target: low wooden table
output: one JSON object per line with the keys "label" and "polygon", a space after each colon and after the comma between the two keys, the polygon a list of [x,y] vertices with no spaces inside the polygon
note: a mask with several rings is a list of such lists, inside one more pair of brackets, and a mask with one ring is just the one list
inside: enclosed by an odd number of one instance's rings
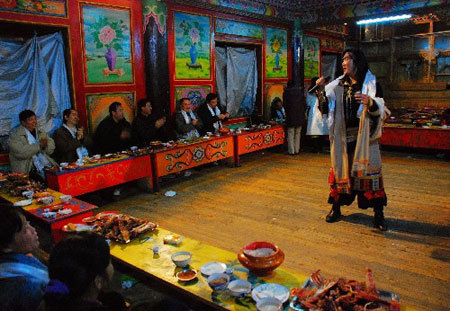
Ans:
{"label": "low wooden table", "polygon": [[386,124],[383,128],[383,133],[380,142],[381,145],[390,146],[414,148],[422,148],[449,151],[450,149],[450,127],[445,129],[440,127],[432,126],[428,128],[422,128],[410,126]]}
{"label": "low wooden table", "polygon": [[[257,276],[248,272],[246,268],[241,265],[237,259],[237,254],[185,237],[180,245],[176,246],[163,243],[163,238],[174,233],[159,227],[153,232],[145,234],[125,245],[112,242],[110,246],[113,260],[130,270],[132,274],[140,279],[149,281],[159,288],[168,288],[168,293],[176,296],[181,300],[187,300],[199,305],[199,310],[256,310],[256,304],[250,296],[243,298],[236,298],[225,292],[221,293],[213,292],[207,283],[207,278],[200,273],[201,266],[209,262],[216,261],[224,263],[233,270],[234,277],[247,280],[252,283],[253,287],[266,283],[275,283],[283,285],[289,289],[301,286],[309,276],[299,274],[291,270],[280,267],[267,276]],[[187,282],[179,282],[175,274],[183,269],[175,266],[171,259],[171,255],[179,251],[188,251],[192,253],[190,267],[198,271],[197,279]],[[155,256],[152,250],[153,246],[158,246],[160,254]],[[289,311],[288,303],[284,303],[283,311]],[[401,307],[405,311],[413,311],[408,307]]]}
{"label": "low wooden table", "polygon": [[159,191],[159,184],[158,179],[160,177],[192,168],[205,164],[228,158],[233,157],[234,151],[233,136],[229,135],[222,136],[205,139],[195,143],[185,145],[181,144],[169,149],[156,150],[151,154],[153,171],[153,186],[155,191]]}
{"label": "low wooden table", "polygon": [[48,186],[52,189],[75,196],[114,186],[142,178],[147,178],[149,188],[152,188],[152,173],[150,155],[146,155],[131,157],[124,155],[117,159],[97,164],[83,166],[77,169],[58,172],[46,172]]}
{"label": "low wooden table", "polygon": [[[49,229],[54,243],[56,243],[62,239],[65,235],[61,230],[63,226],[69,223],[82,223],[82,219],[86,217],[93,216],[93,211],[98,207],[75,198],[72,198],[70,202],[66,204],[61,202],[59,198],[63,194],[50,189],[47,190],[55,199],[53,203],[47,206],[36,202],[33,199],[33,204],[23,207],[25,214],[35,220],[41,225]],[[65,215],[58,215],[54,218],[47,218],[43,216],[43,210],[57,204],[65,204],[64,208],[71,209],[72,213]],[[4,193],[0,193],[0,197],[9,202],[14,203],[26,198],[14,197]]]}
{"label": "low wooden table", "polygon": [[247,132],[244,132],[240,134],[234,134],[235,154],[235,165],[238,166],[240,165],[240,155],[280,145],[284,143],[285,136],[285,132],[283,126],[273,126],[273,127],[263,130]]}

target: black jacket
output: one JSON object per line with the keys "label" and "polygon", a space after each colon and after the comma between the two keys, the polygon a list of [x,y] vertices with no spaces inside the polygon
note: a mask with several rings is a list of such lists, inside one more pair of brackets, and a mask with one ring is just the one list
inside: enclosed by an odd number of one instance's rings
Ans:
{"label": "black jacket", "polygon": [[154,141],[159,139],[157,134],[158,130],[155,125],[156,121],[154,117],[150,116],[145,116],[139,113],[135,118],[133,122],[132,129],[133,140],[140,146],[146,146],[149,142]]}
{"label": "black jacket", "polygon": [[[226,119],[220,120],[218,116],[213,116],[208,108],[206,102],[199,107],[197,112],[203,124],[203,128],[201,130],[201,135],[203,135],[208,132],[210,132],[214,133],[215,129],[213,125],[215,122],[220,121],[222,122],[228,120]],[[225,114],[226,113],[224,109],[219,105],[217,106],[219,109],[221,114]]]}
{"label": "black jacket", "polygon": [[94,140],[97,153],[104,154],[116,152],[128,149],[132,144],[132,140],[130,139],[122,140],[120,137],[123,130],[131,131],[131,126],[129,122],[124,118],[117,123],[113,120],[111,116],[107,116],[104,120],[101,121],[96,130]]}
{"label": "black jacket", "polygon": [[67,128],[62,126],[56,130],[53,134],[53,138],[55,143],[55,150],[52,156],[58,163],[64,162],[71,163],[76,161],[78,157],[76,150],[77,148],[81,147],[83,140],[79,140],[76,138],[74,138]]}
{"label": "black jacket", "polygon": [[305,97],[303,93],[303,89],[298,87],[292,87],[288,88],[285,88],[283,95],[283,102],[286,114],[286,127],[294,127],[303,126],[305,121],[305,108],[306,104]]}

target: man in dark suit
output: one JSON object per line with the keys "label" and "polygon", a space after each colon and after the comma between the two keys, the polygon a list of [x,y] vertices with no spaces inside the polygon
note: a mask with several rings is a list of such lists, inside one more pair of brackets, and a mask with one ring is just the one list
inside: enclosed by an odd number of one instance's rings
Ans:
{"label": "man in dark suit", "polygon": [[198,114],[203,123],[202,134],[203,135],[208,132],[214,133],[218,131],[222,126],[222,122],[229,118],[229,113],[224,110],[219,104],[218,106],[217,98],[217,94],[211,93],[206,96],[205,103],[200,106],[198,110]]}

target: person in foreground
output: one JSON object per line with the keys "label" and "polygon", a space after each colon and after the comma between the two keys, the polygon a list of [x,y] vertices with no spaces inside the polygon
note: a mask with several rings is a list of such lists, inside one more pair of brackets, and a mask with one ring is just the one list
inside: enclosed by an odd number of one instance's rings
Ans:
{"label": "person in foreground", "polygon": [[37,127],[38,124],[36,114],[30,110],[24,110],[19,115],[21,125],[16,130],[8,139],[8,144],[10,151],[9,155],[12,172],[28,173],[32,179],[35,179],[41,181],[45,181],[45,175],[44,168],[56,165],[56,163],[50,156],[55,150],[54,140],[43,131]]}
{"label": "person in foreground", "polygon": [[49,268],[50,283],[48,284],[40,310],[51,311],[65,310],[70,311],[115,310],[125,310],[126,306],[122,297],[118,294],[110,293],[106,294],[105,289],[107,289],[112,279],[114,269],[111,263],[110,252],[109,246],[102,236],[89,232],[83,232],[83,233],[67,237],[54,247],[50,255]]}
{"label": "person in foreground", "polygon": [[39,240],[36,231],[26,220],[21,211],[13,207],[0,207],[0,310],[19,311],[37,310],[40,303],[49,280],[47,267],[37,259],[29,255],[39,247]]}
{"label": "person in foreground", "polygon": [[[349,205],[358,197],[358,207],[364,209],[371,207],[374,209],[374,227],[383,231],[387,230],[383,209],[387,204],[387,199],[383,184],[381,157],[378,142],[381,135],[382,118],[384,114],[384,100],[376,95],[376,77],[369,71],[367,62],[363,53],[358,50],[348,49],[343,52],[342,63],[343,75],[333,81],[325,87],[326,97],[323,98],[329,105],[319,105],[319,107],[329,107],[328,120],[331,155],[331,169],[329,174],[330,192],[328,202],[333,206],[326,218],[326,222],[334,222],[341,218],[341,205]],[[323,85],[326,80],[322,77],[315,83]]]}

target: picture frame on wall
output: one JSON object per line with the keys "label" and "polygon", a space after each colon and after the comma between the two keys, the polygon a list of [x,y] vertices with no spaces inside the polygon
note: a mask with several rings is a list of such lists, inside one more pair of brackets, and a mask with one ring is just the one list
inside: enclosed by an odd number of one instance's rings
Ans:
{"label": "picture frame on wall", "polygon": [[303,41],[304,47],[304,75],[305,79],[310,79],[314,77],[320,76],[319,69],[320,69],[319,65],[320,53],[320,42],[319,38],[305,36]]}
{"label": "picture frame on wall", "polygon": [[175,80],[184,80],[211,79],[211,17],[208,15],[199,15],[175,11],[173,13],[174,29],[175,63]]}
{"label": "picture frame on wall", "polygon": [[264,33],[263,26],[255,24],[237,21],[227,19],[219,18],[215,18],[215,29],[216,33],[231,35],[235,36],[253,38],[257,39],[262,40]]}
{"label": "picture frame on wall", "polygon": [[22,0],[18,1],[14,0],[0,1],[0,10],[10,11],[20,13],[26,13],[31,14],[52,16],[59,17],[67,17],[67,0],[41,0],[37,1],[29,0]]}
{"label": "picture frame on wall", "polygon": [[205,101],[206,97],[212,90],[212,85],[192,85],[188,86],[182,85],[184,86],[175,86],[175,104],[174,106],[176,111],[180,109],[179,104],[179,100],[182,98],[189,98],[191,101],[192,108],[194,111],[197,110],[200,105]]}
{"label": "picture frame on wall", "polygon": [[276,28],[266,27],[266,36],[265,49],[266,53],[265,64],[265,72],[266,78],[288,78],[288,74],[287,39],[287,30],[283,29]]}
{"label": "picture frame on wall", "polygon": [[94,133],[98,125],[103,119],[109,115],[109,106],[114,102],[120,102],[124,112],[124,116],[127,121],[131,124],[133,121],[135,113],[135,92],[119,92],[117,93],[102,93],[86,94],[86,105],[88,117],[88,123],[89,133]]}
{"label": "picture frame on wall", "polygon": [[85,83],[90,84],[134,83],[133,60],[133,48],[131,35],[132,31],[130,22],[131,18],[131,8],[95,6],[90,4],[82,4],[80,11],[82,40]]}
{"label": "picture frame on wall", "polygon": [[265,86],[265,93],[264,91],[265,97],[263,111],[263,115],[266,120],[269,120],[271,111],[270,112],[272,100],[278,97],[282,100],[283,100],[283,96],[284,90],[287,85],[287,83],[266,83]]}

